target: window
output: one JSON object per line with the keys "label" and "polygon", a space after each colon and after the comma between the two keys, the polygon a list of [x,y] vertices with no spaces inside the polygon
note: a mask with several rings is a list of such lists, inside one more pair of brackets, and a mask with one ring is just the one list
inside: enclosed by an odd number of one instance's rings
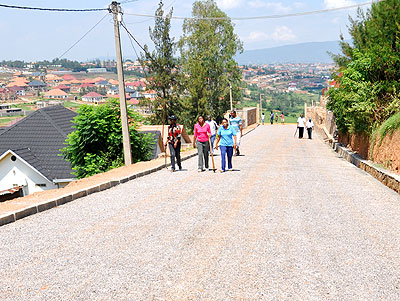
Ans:
{"label": "window", "polygon": [[35,184],[36,187],[45,187],[48,185],[46,184]]}

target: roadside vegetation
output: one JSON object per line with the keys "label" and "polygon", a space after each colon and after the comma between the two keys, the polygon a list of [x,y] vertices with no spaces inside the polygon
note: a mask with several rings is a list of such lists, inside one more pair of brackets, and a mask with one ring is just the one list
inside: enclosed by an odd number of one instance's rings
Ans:
{"label": "roadside vegetation", "polygon": [[[113,99],[108,102],[97,106],[87,105],[81,105],[77,111],[78,115],[74,120],[75,124],[75,131],[68,135],[66,142],[66,146],[62,151],[65,159],[71,162],[72,167],[77,178],[83,178],[115,168],[120,167],[124,165],[123,153],[122,130],[120,118],[120,109],[118,99]],[[128,108],[128,117],[130,121],[130,133],[133,162],[145,161],[150,159],[151,154],[154,141],[153,135],[138,132],[137,129],[142,118],[139,114]]]}
{"label": "roadside vegetation", "polygon": [[398,127],[398,114],[400,110],[400,0],[388,0],[372,4],[372,8],[365,13],[359,10],[357,19],[350,19],[351,23],[349,30],[353,43],[348,43],[341,37],[342,54],[332,56],[338,66],[333,75],[336,82],[334,87],[328,90],[329,101],[326,107],[334,112],[338,129],[341,133],[364,134],[371,136],[379,127],[381,136]]}

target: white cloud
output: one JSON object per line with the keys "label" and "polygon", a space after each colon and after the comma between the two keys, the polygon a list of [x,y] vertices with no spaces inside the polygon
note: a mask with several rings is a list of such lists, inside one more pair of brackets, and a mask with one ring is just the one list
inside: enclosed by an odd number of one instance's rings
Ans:
{"label": "white cloud", "polygon": [[286,26],[276,26],[273,33],[268,33],[261,31],[256,31],[250,32],[249,36],[242,37],[243,42],[252,43],[260,42],[268,40],[271,41],[271,40],[276,41],[289,41],[296,40],[296,36],[290,28]]}
{"label": "white cloud", "polygon": [[245,37],[244,40],[250,42],[257,42],[266,40],[270,38],[270,36],[266,33],[259,31],[253,31],[255,32],[251,32],[248,37]]}
{"label": "white cloud", "polygon": [[242,0],[217,0],[217,5],[222,9],[231,9],[239,7],[242,3]]}
{"label": "white cloud", "polygon": [[254,1],[250,1],[248,4],[251,8],[260,9],[265,9],[273,13],[287,13],[291,11],[293,9],[289,6],[287,6],[280,2],[267,2],[260,0],[252,0]]}
{"label": "white cloud", "polygon": [[325,8],[329,9],[333,8],[337,8],[344,7],[356,4],[356,2],[351,0],[324,0],[324,4]]}
{"label": "white cloud", "polygon": [[293,32],[289,27],[282,25],[284,26],[277,26],[275,29],[274,33],[271,35],[272,37],[275,41],[287,41],[294,40],[296,39],[296,35]]}

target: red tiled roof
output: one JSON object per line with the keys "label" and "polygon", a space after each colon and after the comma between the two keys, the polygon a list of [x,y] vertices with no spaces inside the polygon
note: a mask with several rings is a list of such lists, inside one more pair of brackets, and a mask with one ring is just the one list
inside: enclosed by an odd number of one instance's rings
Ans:
{"label": "red tiled roof", "polygon": [[65,91],[58,89],[53,89],[49,91],[44,94],[46,96],[64,96],[68,95]]}
{"label": "red tiled roof", "polygon": [[53,89],[62,89],[60,90],[66,89],[70,89],[70,87],[63,84],[60,84]]}
{"label": "red tiled roof", "polygon": [[95,92],[91,92],[89,93],[88,93],[82,97],[103,97],[103,96]]}

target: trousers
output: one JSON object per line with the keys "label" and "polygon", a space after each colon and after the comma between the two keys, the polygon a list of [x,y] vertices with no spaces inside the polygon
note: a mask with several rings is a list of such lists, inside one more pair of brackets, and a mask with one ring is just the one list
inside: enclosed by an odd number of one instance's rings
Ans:
{"label": "trousers", "polygon": [[314,129],[310,128],[307,128],[308,136],[309,139],[312,139],[312,130]]}
{"label": "trousers", "polygon": [[177,146],[175,149],[173,144],[169,143],[170,156],[171,160],[171,166],[174,171],[175,169],[175,157],[177,162],[176,162],[179,168],[181,169],[181,159],[180,155],[181,143],[179,142],[178,141]]}
{"label": "trousers", "polygon": [[209,145],[209,141],[202,142],[198,141],[196,141],[196,144],[198,152],[198,169],[203,169],[203,161],[204,159],[204,164],[206,169],[210,168],[209,167],[209,151],[210,147]]}
{"label": "trousers", "polygon": [[225,171],[226,165],[226,156],[227,154],[228,162],[228,169],[232,169],[232,162],[233,150],[233,146],[220,146],[221,154],[221,168],[224,172]]}
{"label": "trousers", "polygon": [[299,130],[299,137],[300,139],[303,138],[304,131],[304,127],[300,127],[298,128]]}
{"label": "trousers", "polygon": [[216,138],[216,135],[212,135],[210,138],[211,144],[209,153],[212,152],[213,152],[213,147],[214,149],[213,145]]}

